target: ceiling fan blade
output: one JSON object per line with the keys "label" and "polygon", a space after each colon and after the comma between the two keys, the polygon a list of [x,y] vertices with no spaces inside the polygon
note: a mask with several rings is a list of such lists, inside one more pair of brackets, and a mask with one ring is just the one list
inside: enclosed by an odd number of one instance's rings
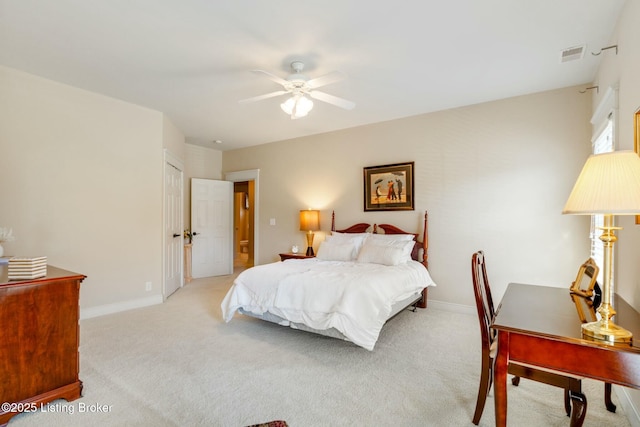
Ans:
{"label": "ceiling fan blade", "polygon": [[251,70],[253,71],[251,72],[264,74],[266,77],[275,82],[284,86],[290,83],[286,80],[282,78],[263,70]]}
{"label": "ceiling fan blade", "polygon": [[334,71],[325,75],[306,81],[309,88],[313,89],[321,87],[338,81],[344,80],[347,76],[343,73],[338,71]]}
{"label": "ceiling fan blade", "polygon": [[321,101],[329,103],[344,109],[350,110],[355,107],[355,103],[323,92],[314,90],[308,93],[312,98],[317,99]]}
{"label": "ceiling fan blade", "polygon": [[245,99],[239,101],[239,103],[249,103],[258,101],[278,96],[288,93],[286,90],[279,90],[281,91],[277,91],[257,96]]}

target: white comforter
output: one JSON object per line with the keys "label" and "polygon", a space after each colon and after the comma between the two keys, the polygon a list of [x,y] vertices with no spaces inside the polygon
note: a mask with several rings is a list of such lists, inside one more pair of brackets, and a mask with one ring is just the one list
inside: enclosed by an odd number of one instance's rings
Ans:
{"label": "white comforter", "polygon": [[306,259],[280,262],[253,267],[241,273],[237,278],[221,304],[224,320],[228,323],[239,308],[258,315],[269,312],[291,322],[301,323],[318,330],[336,329],[352,342],[372,351],[381,329],[390,314],[393,304],[409,297],[425,287],[435,285],[425,267],[420,263],[413,261],[396,266],[386,266],[377,264]]}

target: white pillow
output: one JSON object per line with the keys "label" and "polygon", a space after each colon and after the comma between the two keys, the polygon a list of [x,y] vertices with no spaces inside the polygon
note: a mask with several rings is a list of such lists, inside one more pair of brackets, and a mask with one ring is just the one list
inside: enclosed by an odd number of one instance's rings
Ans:
{"label": "white pillow", "polygon": [[357,257],[357,262],[368,263],[373,263],[393,266],[405,263],[411,260],[411,253],[414,245],[414,241],[401,241],[391,242],[393,241],[384,242],[378,241],[378,242],[367,240],[360,250]]}
{"label": "white pillow", "polygon": [[329,241],[333,243],[353,243],[355,250],[354,259],[365,241],[368,237],[372,235],[371,233],[342,233],[333,231],[331,236],[326,236],[325,241]]}
{"label": "white pillow", "polygon": [[352,261],[356,257],[356,252],[354,243],[350,242],[341,243],[334,240],[329,241],[325,240],[320,244],[316,258],[329,261]]}
{"label": "white pillow", "polygon": [[370,239],[374,241],[409,241],[414,240],[415,236],[412,234],[371,234]]}

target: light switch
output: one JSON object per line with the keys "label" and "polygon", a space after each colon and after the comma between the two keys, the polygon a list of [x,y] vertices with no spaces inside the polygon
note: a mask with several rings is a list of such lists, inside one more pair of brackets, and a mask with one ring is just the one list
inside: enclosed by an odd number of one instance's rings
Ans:
{"label": "light switch", "polygon": [[275,226],[276,224],[276,219],[274,218],[270,218],[270,224],[271,226]]}

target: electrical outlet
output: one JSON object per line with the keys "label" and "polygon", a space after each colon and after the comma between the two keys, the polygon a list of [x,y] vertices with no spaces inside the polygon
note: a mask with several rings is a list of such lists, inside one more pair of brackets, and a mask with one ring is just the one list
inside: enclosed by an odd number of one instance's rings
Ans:
{"label": "electrical outlet", "polygon": [[152,289],[152,282],[147,282],[146,281],[145,286],[146,291],[151,291]]}

